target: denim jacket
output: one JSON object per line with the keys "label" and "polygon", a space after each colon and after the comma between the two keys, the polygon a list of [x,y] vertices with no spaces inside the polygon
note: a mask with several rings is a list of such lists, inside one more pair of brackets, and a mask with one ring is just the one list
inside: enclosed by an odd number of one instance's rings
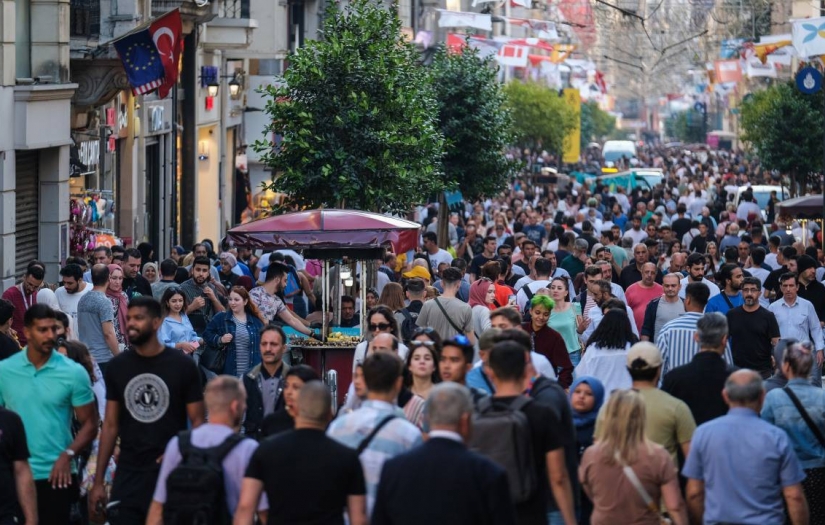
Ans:
{"label": "denim jacket", "polygon": [[[203,338],[206,344],[227,347],[227,355],[223,373],[234,376],[237,374],[236,365],[236,351],[245,351],[249,353],[249,359],[250,369],[261,362],[261,358],[259,346],[260,340],[260,332],[264,326],[263,322],[256,317],[248,314],[246,327],[248,332],[250,345],[245,349],[237,349],[235,345],[235,335],[236,325],[231,312],[220,312],[213,317],[203,334]],[[219,339],[226,333],[232,333],[233,339],[229,344],[223,345]]]}
{"label": "denim jacket", "polygon": [[[804,469],[820,468],[825,467],[825,451],[802,417],[786,392],[781,389],[774,389],[767,393],[761,414],[761,418],[785,430],[793,445],[794,450]],[[825,392],[820,388],[812,386],[806,379],[793,379],[788,382],[788,386],[793,390],[810,417],[820,430],[825,435]]]}

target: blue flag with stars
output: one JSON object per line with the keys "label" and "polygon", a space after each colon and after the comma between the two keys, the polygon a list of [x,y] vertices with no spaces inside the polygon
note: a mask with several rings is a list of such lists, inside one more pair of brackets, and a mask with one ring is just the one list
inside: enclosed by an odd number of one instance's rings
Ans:
{"label": "blue flag with stars", "polygon": [[162,85],[165,74],[165,69],[148,27],[126,36],[114,42],[114,46],[120,58],[132,88],[133,94],[137,95],[149,93]]}

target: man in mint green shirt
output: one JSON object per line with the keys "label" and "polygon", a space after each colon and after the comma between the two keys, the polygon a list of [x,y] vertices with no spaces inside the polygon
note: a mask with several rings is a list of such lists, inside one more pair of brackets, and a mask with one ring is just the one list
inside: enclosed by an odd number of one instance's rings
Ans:
{"label": "man in mint green shirt", "polygon": [[[97,434],[98,418],[89,375],[82,366],[55,351],[55,312],[45,304],[36,304],[27,310],[24,317],[24,330],[28,343],[27,347],[0,363],[0,405],[16,412],[22,418],[31,456],[30,462],[36,487],[39,524],[68,524],[72,503],[77,499],[79,481],[74,475],[74,456],[88,446]],[[71,425],[73,412],[80,423],[80,431],[72,438]]]}

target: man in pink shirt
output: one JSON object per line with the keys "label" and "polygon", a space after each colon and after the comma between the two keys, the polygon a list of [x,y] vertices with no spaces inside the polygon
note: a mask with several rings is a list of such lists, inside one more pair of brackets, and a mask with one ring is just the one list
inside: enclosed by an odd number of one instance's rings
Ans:
{"label": "man in pink shirt", "polygon": [[647,305],[653,300],[660,297],[663,293],[663,287],[655,281],[657,269],[655,264],[648,262],[643,265],[642,270],[642,280],[631,285],[625,292],[627,305],[633,310],[636,326],[642,326]]}

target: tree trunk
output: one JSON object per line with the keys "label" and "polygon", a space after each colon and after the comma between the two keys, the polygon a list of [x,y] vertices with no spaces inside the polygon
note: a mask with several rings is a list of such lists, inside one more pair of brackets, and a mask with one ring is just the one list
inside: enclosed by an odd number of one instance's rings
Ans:
{"label": "tree trunk", "polygon": [[437,220],[437,240],[439,248],[446,249],[449,245],[449,209],[446,200],[445,192],[442,192],[439,197],[439,204]]}

